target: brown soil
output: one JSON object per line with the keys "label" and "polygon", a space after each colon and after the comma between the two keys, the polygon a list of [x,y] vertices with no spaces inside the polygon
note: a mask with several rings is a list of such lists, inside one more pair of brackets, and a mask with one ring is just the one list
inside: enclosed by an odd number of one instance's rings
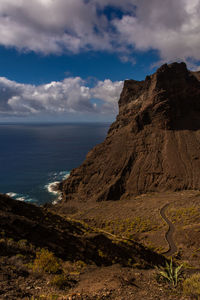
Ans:
{"label": "brown soil", "polygon": [[[83,220],[90,225],[98,227],[102,230],[111,232],[112,234],[117,232],[119,236],[125,237],[131,233],[127,229],[127,219],[132,220],[136,217],[140,217],[144,224],[146,219],[152,221],[144,228],[141,223],[138,228],[136,222],[132,232],[132,238],[144,244],[161,253],[169,254],[173,254],[173,259],[180,264],[184,264],[184,273],[186,277],[195,272],[200,272],[200,191],[189,191],[170,192],[160,193],[151,193],[140,195],[128,200],[98,202],[88,201],[86,206],[84,202],[69,201],[60,207],[61,211],[70,217],[77,219]],[[135,280],[129,285],[120,285],[120,278],[119,274],[124,271],[118,265],[103,269],[94,270],[94,276],[90,273],[84,274],[75,290],[80,292],[82,290],[87,293],[100,294],[103,292],[110,294],[111,299],[193,299],[182,295],[181,286],[175,290],[171,289],[167,284],[159,283],[155,280],[157,271],[153,270],[147,270],[129,269],[129,273]],[[174,231],[172,237],[173,241],[177,248],[177,252],[170,252],[169,245],[166,239],[166,235],[169,229],[166,223],[161,216],[160,212],[163,207],[165,207],[164,213],[167,219],[174,227]],[[114,220],[121,221],[126,226],[121,226],[121,231],[115,229],[109,222]],[[58,206],[53,209],[59,209]]]}
{"label": "brown soil", "polygon": [[[168,228],[160,214],[160,210],[166,203],[170,203],[165,213],[168,219],[173,221],[175,232],[173,238],[179,251],[175,254],[177,262],[185,264],[184,272],[195,272],[194,268],[199,269],[200,254],[198,250],[200,246],[197,236],[200,231],[199,215],[200,205],[200,193],[196,191],[187,191],[174,193],[140,195],[131,201],[125,201],[100,203],[91,202],[87,208],[83,205],[70,207],[67,221],[61,216],[52,213],[47,209],[43,209],[12,200],[7,197],[1,197],[1,235],[4,230],[0,245],[1,256],[0,271],[1,275],[0,286],[0,299],[30,299],[31,295],[45,295],[45,299],[52,299],[51,295],[56,295],[61,299],[185,299],[182,294],[181,285],[176,289],[163,282],[157,282],[156,277],[157,271],[153,269],[146,269],[152,259],[152,254],[137,243],[126,244],[126,237],[127,233],[125,227],[121,226],[117,236],[105,222],[113,220],[122,220],[133,219],[137,216],[145,223],[145,219],[153,220],[153,225],[147,221],[147,225],[140,224],[134,232],[132,238],[162,252],[168,251],[168,246],[165,237]],[[81,259],[79,255],[81,251],[75,252],[78,247],[74,247],[73,258],[70,263],[68,255],[63,256],[63,267],[69,276],[68,285],[63,289],[54,288],[50,283],[54,275],[48,274],[36,274],[27,265],[34,260],[35,252],[39,244],[44,247],[41,237],[37,232],[38,239],[36,244],[28,225],[31,220],[37,223],[40,228],[45,227],[52,239],[52,243],[47,239],[46,246],[58,255],[63,251],[56,253],[54,246],[55,231],[67,238],[69,232],[73,231],[79,245],[87,248],[84,259],[86,263],[82,268],[76,267],[76,261]],[[85,225],[69,219],[76,219],[100,227],[96,229],[89,229]],[[183,206],[187,209],[182,219],[177,219],[177,213]],[[66,250],[63,240],[56,247]],[[116,256],[122,257],[126,254],[126,260],[119,259],[119,264]],[[7,226],[6,217],[9,221],[11,226]],[[159,262],[158,256],[153,263]],[[22,238],[27,240],[24,246]],[[93,251],[93,263],[90,259]],[[114,247],[109,243],[110,238]],[[77,213],[70,214],[73,210]],[[188,269],[189,265],[194,269]],[[67,205],[64,211],[67,212]]]}
{"label": "brown soil", "polygon": [[[0,230],[1,235],[0,244],[0,256],[1,254],[0,267],[1,272],[0,291],[1,299],[29,299],[33,295],[50,294],[57,293],[61,295],[63,291],[58,291],[52,287],[51,283],[55,275],[46,273],[41,271],[38,273],[34,271],[31,266],[34,261],[36,254],[40,248],[47,248],[51,251],[58,257],[62,258],[62,271],[65,277],[65,293],[69,294],[74,285],[78,288],[79,284],[82,280],[80,276],[83,267],[85,275],[92,266],[92,272],[107,266],[111,266],[111,271],[113,265],[118,264],[119,270],[124,268],[131,269],[136,266],[142,269],[152,269],[157,265],[164,264],[164,257],[133,240],[123,239],[119,236],[99,231],[98,229],[92,228],[81,222],[65,218],[46,209],[14,200],[4,195],[0,195],[0,219],[1,217]],[[79,290],[79,294],[83,292]],[[90,293],[87,297],[91,297]]]}
{"label": "brown soil", "polygon": [[[176,290],[166,283],[158,283],[156,279],[157,272],[154,270],[144,270],[128,267],[121,267],[120,265],[104,266],[100,267],[92,266],[85,268],[76,278],[70,289],[70,287],[59,289],[51,286],[50,281],[53,278],[49,275],[38,275],[28,272],[30,273],[25,274],[26,267],[23,267],[23,271],[18,269],[20,264],[13,264],[14,259],[5,261],[5,259],[1,257],[1,272],[2,274],[0,278],[0,299],[7,299],[11,300],[20,299],[28,300],[37,299],[41,299],[50,300],[54,299],[65,300],[79,300],[114,299],[123,300],[150,299],[169,300],[191,299],[182,295],[181,289],[179,286]],[[22,262],[20,262],[22,268]]]}
{"label": "brown soil", "polygon": [[[61,205],[53,208],[73,218],[83,220],[90,225],[95,226],[112,233],[116,233],[124,237],[132,234],[132,238],[144,244],[161,253],[166,253],[169,249],[169,245],[165,237],[169,227],[163,219],[160,214],[161,209],[167,204],[169,204],[165,211],[165,214],[169,221],[173,223],[174,227],[173,240],[177,248],[176,255],[192,266],[200,267],[200,238],[198,235],[200,232],[200,191],[182,191],[178,192],[151,193],[140,195],[128,200],[98,202],[88,201],[86,206],[84,202],[69,201]],[[130,226],[131,222],[136,219],[133,227]],[[173,220],[178,212],[179,219]],[[126,230],[129,225],[132,231]],[[180,210],[185,209],[185,214]]]}
{"label": "brown soil", "polygon": [[[33,296],[45,295],[44,299],[52,299],[52,295],[57,295],[58,299],[178,299],[190,299],[182,295],[181,283],[176,289],[164,282],[158,282],[156,278],[158,271],[153,268],[148,269],[152,255],[142,247],[140,243],[147,245],[153,249],[162,252],[166,252],[169,246],[164,236],[169,228],[159,213],[162,207],[169,203],[165,213],[166,217],[173,222],[175,229],[173,238],[178,250],[174,255],[174,259],[179,263],[184,263],[184,271],[185,275],[196,272],[200,269],[200,239],[198,235],[200,231],[200,192],[194,191],[183,191],[174,193],[154,193],[137,196],[131,201],[120,200],[119,202],[89,203],[87,207],[82,203],[66,203],[65,208],[65,218],[48,210],[12,200],[7,197],[1,197],[1,232],[4,231],[4,237],[2,236],[0,246],[1,255],[0,270],[1,275],[0,286],[0,299],[29,299]],[[63,256],[63,268],[68,276],[68,284],[62,289],[55,288],[50,283],[54,275],[50,274],[38,274],[33,272],[28,265],[34,260],[35,252],[39,244],[44,247],[42,240],[37,232],[38,240],[36,245],[29,229],[25,230],[30,220],[36,222],[40,228],[45,227],[52,239],[52,243],[47,239],[47,247],[55,253],[54,242],[55,231],[66,238],[72,230],[79,246],[86,247],[85,256],[79,257],[80,251],[76,252],[79,247],[74,247],[73,260],[68,255]],[[133,221],[135,217],[139,217],[135,223],[137,230],[133,229],[133,235],[127,239],[127,228],[121,224],[120,220],[129,225],[128,219]],[[116,220],[120,223],[116,237],[116,232],[108,222]],[[20,240],[26,238],[26,246],[19,248]],[[66,252],[66,247],[62,240],[58,246]],[[86,264],[81,263],[83,267],[77,267],[77,262],[84,259]],[[93,227],[87,228],[83,220]],[[5,222],[6,218],[10,221],[10,226]],[[79,219],[81,223],[70,220]],[[145,222],[146,218],[153,222]],[[17,219],[22,223],[12,221]],[[120,257],[118,264],[116,256]],[[154,262],[159,261],[158,256]],[[180,209],[185,209],[184,214]],[[124,253],[126,258],[122,260]],[[30,241],[33,246],[30,248]],[[55,211],[57,207],[51,209]],[[112,240],[112,245],[108,242]],[[128,240],[131,244],[126,244]],[[26,236],[22,235],[25,231]],[[136,239],[139,243],[134,242]]]}

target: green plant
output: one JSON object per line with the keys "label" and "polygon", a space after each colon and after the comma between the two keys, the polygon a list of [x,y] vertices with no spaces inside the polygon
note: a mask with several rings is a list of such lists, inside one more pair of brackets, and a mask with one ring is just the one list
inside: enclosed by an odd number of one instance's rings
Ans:
{"label": "green plant", "polygon": [[29,249],[28,241],[24,239],[20,240],[17,242],[17,247],[22,250],[24,251],[28,251]]}
{"label": "green plant", "polygon": [[192,223],[192,224],[197,223],[199,223],[199,210],[196,206],[192,206],[190,207],[172,208],[169,211],[170,218],[173,220],[171,221],[175,223],[178,222],[183,222],[184,225],[188,225]]}
{"label": "green plant", "polygon": [[65,274],[58,274],[60,275],[55,275],[51,282],[51,284],[55,286],[60,289],[62,289],[69,285],[68,280]]}
{"label": "green plant", "polygon": [[186,295],[196,297],[198,300],[200,296],[200,273],[195,273],[197,274],[194,274],[190,277],[186,279],[185,280],[183,283],[183,293]]}
{"label": "green plant", "polygon": [[87,264],[86,266],[86,263],[80,260],[79,260],[75,262],[75,266],[77,270],[81,271],[81,270],[86,268]]}
{"label": "green plant", "polygon": [[169,264],[166,260],[166,263],[165,267],[160,267],[160,269],[158,275],[159,278],[162,278],[167,281],[173,285],[173,287],[176,287],[180,278],[180,277],[182,270],[183,265],[176,266],[173,264],[172,257],[170,262]]}
{"label": "green plant", "polygon": [[55,257],[53,253],[48,250],[43,248],[43,249],[40,250],[36,252],[36,257],[33,263],[33,271],[35,272],[39,272],[54,273],[54,274],[59,272],[60,270],[61,272],[61,264],[60,260],[56,257]]}

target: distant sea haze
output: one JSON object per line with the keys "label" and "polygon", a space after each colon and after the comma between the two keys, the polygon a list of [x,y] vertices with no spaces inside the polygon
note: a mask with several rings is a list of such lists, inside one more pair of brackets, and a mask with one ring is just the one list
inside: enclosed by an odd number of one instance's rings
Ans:
{"label": "distant sea haze", "polygon": [[0,193],[6,193],[20,201],[34,202],[41,205],[47,202],[54,202],[58,196],[55,190],[55,184],[67,177],[72,169],[80,165],[83,161],[87,153],[97,144],[104,140],[110,124],[106,123],[87,123],[79,124],[0,124],[0,139],[1,143],[0,152]]}

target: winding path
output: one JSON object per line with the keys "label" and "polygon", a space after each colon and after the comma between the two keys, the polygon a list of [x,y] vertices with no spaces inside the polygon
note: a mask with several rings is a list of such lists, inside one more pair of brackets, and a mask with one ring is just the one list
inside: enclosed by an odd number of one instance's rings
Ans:
{"label": "winding path", "polygon": [[172,256],[177,250],[177,248],[173,239],[173,234],[175,230],[175,227],[173,223],[166,217],[165,212],[165,211],[169,205],[169,203],[167,203],[161,208],[160,213],[161,216],[165,221],[168,225],[168,230],[165,234],[165,237],[167,242],[169,246],[169,249],[165,252],[161,254],[163,254],[167,256]]}

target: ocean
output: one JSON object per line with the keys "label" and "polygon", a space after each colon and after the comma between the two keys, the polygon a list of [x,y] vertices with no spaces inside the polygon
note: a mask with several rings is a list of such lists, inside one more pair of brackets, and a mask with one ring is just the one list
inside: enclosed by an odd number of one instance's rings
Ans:
{"label": "ocean", "polygon": [[72,169],[79,166],[83,161],[87,153],[97,144],[103,141],[111,124],[105,123],[85,123],[83,124],[1,124],[0,127],[0,193],[6,193],[18,200],[35,203],[40,206],[45,203],[54,202],[58,196],[53,189],[55,183],[60,181],[67,177]]}

